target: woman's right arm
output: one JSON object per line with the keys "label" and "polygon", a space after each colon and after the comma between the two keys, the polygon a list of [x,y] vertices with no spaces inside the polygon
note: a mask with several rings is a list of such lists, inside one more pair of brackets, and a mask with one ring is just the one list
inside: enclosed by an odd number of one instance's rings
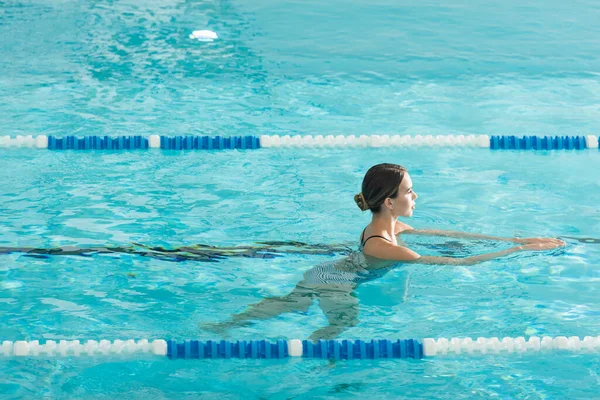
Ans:
{"label": "woman's right arm", "polygon": [[405,247],[378,240],[371,240],[370,246],[365,246],[364,251],[367,255],[381,259],[393,261],[399,261],[423,264],[446,265],[473,265],[521,251],[539,251],[550,250],[565,244],[554,242],[526,244],[495,252],[482,254],[480,255],[460,258],[436,256],[421,256],[417,253]]}

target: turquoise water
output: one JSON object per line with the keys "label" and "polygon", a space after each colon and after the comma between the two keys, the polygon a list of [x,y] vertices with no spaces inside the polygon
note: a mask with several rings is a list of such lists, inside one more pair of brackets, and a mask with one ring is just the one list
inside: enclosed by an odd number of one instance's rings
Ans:
{"label": "turquoise water", "polygon": [[[0,68],[0,120],[3,134],[339,134],[468,134],[472,133],[591,134],[598,122],[598,6],[590,2],[505,4],[358,2],[250,3],[240,2],[122,2],[0,3]],[[598,152],[493,152],[482,149],[456,150],[424,149],[312,150],[292,149],[215,152],[54,152],[0,148],[0,247],[116,246],[134,243],[171,247],[198,243],[219,246],[246,245],[270,239],[355,246],[368,217],[351,201],[367,168],[378,162],[398,162],[409,168],[419,197],[412,226],[512,236],[597,237],[600,230]],[[590,398],[596,396],[598,361],[594,355],[457,357],[411,361],[196,361],[141,360],[132,362],[85,359],[0,361],[0,397],[111,398],[123,393],[129,398],[393,398]],[[286,294],[310,267],[343,255],[284,254],[272,259],[230,257],[215,263],[172,261],[131,255],[57,256],[41,258],[0,254],[0,339],[24,339],[213,338],[199,323],[222,320],[265,297]],[[600,245],[567,238],[568,246],[558,253],[524,253],[471,267],[407,266],[358,288],[360,323],[343,334],[343,338],[566,335],[596,335],[600,327],[596,288],[599,278]],[[289,314],[230,332],[231,338],[305,338],[327,322],[316,304],[305,314]],[[498,248],[491,244],[409,238],[408,243],[423,254],[441,254],[445,248],[460,256]],[[196,43],[187,37],[193,29],[214,29],[221,37],[213,43]]]}
{"label": "turquoise water", "polygon": [[[567,4],[559,1],[496,2],[380,1],[299,1],[293,2],[236,0],[232,1],[163,1],[150,3],[138,1],[72,2],[3,2],[0,11],[0,67],[3,72],[0,78],[0,120],[4,134],[186,134],[293,133],[336,134],[403,133],[412,134],[582,134],[595,133],[599,116],[600,29],[597,23],[600,7],[597,2],[576,0]],[[221,38],[213,43],[197,43],[187,37],[195,29],[213,29]]]}
{"label": "turquoise water", "polygon": [[[463,150],[458,151],[381,149],[318,152],[296,149],[209,153],[111,152],[34,152],[26,149],[1,151],[3,232],[0,245],[37,247],[122,245],[133,242],[169,246],[198,243],[222,246],[248,244],[262,240],[296,240],[314,243],[355,245],[368,217],[351,201],[365,169],[373,163],[388,160],[401,162],[411,168],[414,185],[420,196],[412,225],[501,235],[594,237],[600,226],[596,197],[599,183],[592,172],[600,167],[596,152],[528,153]],[[0,388],[8,397],[48,394],[57,397],[111,397],[123,391],[133,398],[194,397],[199,392],[233,398],[334,396],[386,398],[398,394],[422,398],[477,397],[594,397],[598,363],[595,355],[536,356],[431,359],[423,361],[337,362],[334,366],[325,361],[149,361],[104,363],[100,360],[4,361],[0,365],[4,381]],[[2,336],[13,339],[190,338],[208,339],[215,336],[199,329],[200,322],[221,321],[263,297],[286,294],[310,267],[335,256],[292,254],[273,259],[232,258],[213,263],[166,261],[137,256],[51,257],[43,260],[15,254],[0,256],[0,304]],[[398,268],[381,279],[359,287],[360,323],[342,336],[347,338],[452,336],[593,335],[600,330],[598,293],[600,246],[568,239],[568,248],[560,254],[521,254],[471,267],[413,266]],[[327,322],[316,304],[305,314],[289,314],[230,332],[231,338],[305,338]],[[439,254],[422,239],[406,239],[424,254]],[[466,241],[463,248],[449,242],[450,250],[462,256],[473,252]],[[491,246],[477,243],[478,251]]]}

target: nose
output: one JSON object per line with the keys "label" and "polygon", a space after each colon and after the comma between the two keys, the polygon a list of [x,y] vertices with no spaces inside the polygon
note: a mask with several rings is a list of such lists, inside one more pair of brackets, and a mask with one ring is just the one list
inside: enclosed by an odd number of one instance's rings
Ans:
{"label": "nose", "polygon": [[419,197],[418,196],[414,191],[413,193],[413,200],[415,200]]}

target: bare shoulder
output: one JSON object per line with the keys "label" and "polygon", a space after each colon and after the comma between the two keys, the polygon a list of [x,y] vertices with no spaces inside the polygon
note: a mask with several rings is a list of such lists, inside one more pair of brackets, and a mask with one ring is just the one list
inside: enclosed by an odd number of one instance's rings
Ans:
{"label": "bare shoulder", "polygon": [[369,241],[365,246],[363,251],[365,255],[374,257],[380,260],[395,261],[413,261],[421,257],[420,255],[406,247],[394,244],[382,238],[376,238]]}
{"label": "bare shoulder", "polygon": [[395,230],[395,235],[397,235],[405,231],[412,230],[414,229],[409,225],[400,221],[396,221]]}

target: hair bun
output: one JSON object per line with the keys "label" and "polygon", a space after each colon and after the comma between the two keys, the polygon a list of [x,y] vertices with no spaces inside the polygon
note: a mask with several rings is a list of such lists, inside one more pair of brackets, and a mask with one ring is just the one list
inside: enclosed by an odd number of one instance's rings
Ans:
{"label": "hair bun", "polygon": [[369,207],[361,192],[358,194],[354,195],[354,200],[359,208],[363,211],[365,211],[369,209]]}

